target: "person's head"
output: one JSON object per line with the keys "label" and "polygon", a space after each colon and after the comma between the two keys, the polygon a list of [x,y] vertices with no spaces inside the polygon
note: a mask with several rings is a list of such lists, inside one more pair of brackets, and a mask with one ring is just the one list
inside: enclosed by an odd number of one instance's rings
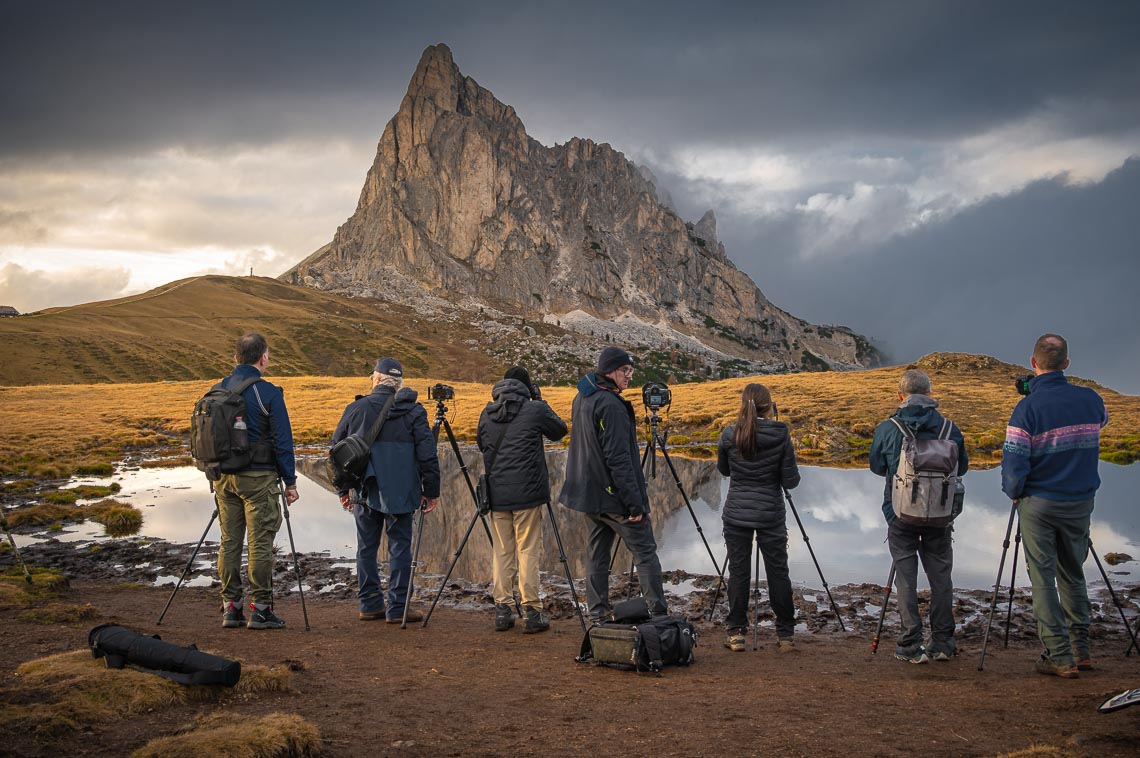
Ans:
{"label": "person's head", "polygon": [[632,378],[634,358],[628,352],[621,348],[613,346],[607,346],[600,354],[597,366],[597,373],[606,377],[613,381],[620,391],[627,389]]}
{"label": "person's head", "polygon": [[747,458],[753,457],[757,449],[756,430],[758,419],[772,416],[773,405],[770,391],[766,386],[756,383],[751,383],[745,386],[741,396],[741,404],[734,431],[734,443],[741,455]]}
{"label": "person's head", "polygon": [[524,368],[520,366],[513,366],[504,373],[504,379],[514,379],[524,384],[529,392],[533,392],[532,388],[531,379],[528,371]]}
{"label": "person's head", "polygon": [[372,387],[380,385],[388,386],[398,390],[402,387],[403,377],[403,372],[401,364],[394,358],[388,357],[379,359],[375,364],[371,375]]}
{"label": "person's head", "polygon": [[904,372],[900,378],[898,386],[898,396],[901,401],[912,394],[931,396],[931,382],[929,377],[925,372],[915,369],[911,369]]}
{"label": "person's head", "polygon": [[235,350],[234,361],[239,364],[251,365],[263,370],[268,361],[268,347],[265,338],[259,334],[250,332],[239,338]]}
{"label": "person's head", "polygon": [[1031,359],[1031,364],[1037,375],[1050,372],[1065,370],[1069,365],[1067,341],[1059,335],[1050,333],[1043,335],[1036,341]]}

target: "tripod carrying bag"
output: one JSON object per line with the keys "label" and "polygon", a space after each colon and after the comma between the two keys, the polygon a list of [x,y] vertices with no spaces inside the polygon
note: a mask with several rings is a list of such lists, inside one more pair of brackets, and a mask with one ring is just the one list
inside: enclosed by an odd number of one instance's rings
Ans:
{"label": "tripod carrying bag", "polygon": [[673,616],[661,616],[634,624],[608,622],[592,626],[584,637],[577,662],[589,661],[629,670],[659,672],[664,665],[690,665],[694,660],[693,650],[698,634],[694,626],[683,617]]}
{"label": "tripod carrying bag", "polygon": [[129,664],[133,667],[184,685],[221,685],[232,688],[239,682],[241,671],[240,662],[199,651],[194,644],[183,647],[162,641],[158,635],[146,636],[123,627],[112,625],[100,625],[89,632],[89,644],[95,658],[104,658],[108,668],[120,669]]}

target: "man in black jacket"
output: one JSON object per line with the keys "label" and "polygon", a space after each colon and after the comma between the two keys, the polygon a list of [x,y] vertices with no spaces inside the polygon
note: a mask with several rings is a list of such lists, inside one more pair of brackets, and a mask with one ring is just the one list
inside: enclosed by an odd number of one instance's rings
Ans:
{"label": "man in black jacket", "polygon": [[558,501],[567,507],[586,514],[590,521],[586,593],[591,618],[601,621],[611,610],[609,599],[609,570],[614,537],[619,535],[634,557],[641,591],[654,615],[667,614],[657,549],[650,522],[646,483],[641,469],[634,410],[630,402],[621,397],[621,392],[628,388],[633,371],[633,358],[623,349],[611,346],[602,350],[596,371],[586,375],[578,382],[578,393],[572,404],[572,430],[567,459],[566,479]]}
{"label": "man in black jacket", "polygon": [[493,591],[496,608],[495,631],[506,631],[514,625],[512,609],[513,590],[517,581],[525,615],[524,633],[546,632],[550,620],[543,615],[539,592],[542,543],[542,507],[550,501],[550,488],[543,439],[557,441],[567,434],[567,426],[540,397],[526,370],[516,366],[507,371],[503,380],[493,386],[492,400],[482,412],[478,425],[477,440],[489,479],[492,502],[491,527],[494,534]]}

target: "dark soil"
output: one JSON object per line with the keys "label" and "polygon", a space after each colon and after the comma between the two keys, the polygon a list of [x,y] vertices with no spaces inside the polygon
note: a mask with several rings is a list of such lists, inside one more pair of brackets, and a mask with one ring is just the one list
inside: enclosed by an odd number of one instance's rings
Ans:
{"label": "dark soil", "polygon": [[113,622],[253,663],[294,667],[293,693],[224,698],[220,704],[175,707],[65,735],[49,744],[0,728],[0,753],[35,756],[127,754],[152,738],[173,732],[213,708],[256,716],[275,711],[294,712],[319,726],[326,755],[625,754],[686,755],[990,755],[1039,745],[1060,747],[1067,755],[1135,756],[1140,735],[1140,706],[1104,716],[1095,707],[1118,691],[1140,686],[1140,655],[1124,656],[1124,637],[1110,634],[1095,642],[1096,669],[1073,681],[1041,676],[1032,669],[1040,646],[1033,640],[1019,639],[1003,650],[1000,636],[991,637],[984,673],[977,670],[980,636],[969,632],[960,643],[962,655],[955,661],[916,666],[893,660],[893,638],[888,635],[878,656],[869,655],[870,633],[803,633],[797,654],[776,653],[771,629],[761,629],[759,652],[733,653],[723,648],[723,627],[703,625],[694,666],[667,669],[661,677],[575,663],[582,632],[575,617],[557,618],[548,634],[494,633],[490,613],[438,607],[427,628],[357,621],[354,601],[306,595],[311,632],[305,632],[297,595],[282,598],[276,610],[290,622],[282,632],[221,629],[216,590],[181,589],[161,628],[154,625],[170,590],[104,580],[75,580],[62,602],[93,605],[99,616],[77,625],[46,625],[16,620],[20,610],[0,610],[0,704],[20,702],[19,681],[11,674],[22,661],[85,647],[90,627]]}

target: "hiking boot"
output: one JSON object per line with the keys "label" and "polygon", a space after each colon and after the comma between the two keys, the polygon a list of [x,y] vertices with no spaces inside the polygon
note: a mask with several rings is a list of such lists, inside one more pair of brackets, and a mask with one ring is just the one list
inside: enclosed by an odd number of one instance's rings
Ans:
{"label": "hiking boot", "polygon": [[1083,671],[1091,671],[1094,667],[1090,657],[1085,657],[1077,662],[1076,666],[1078,670]]}
{"label": "hiking boot", "polygon": [[223,621],[222,626],[225,628],[237,628],[246,626],[246,620],[242,610],[242,606],[231,601],[226,601],[223,605]]}
{"label": "hiking boot", "polygon": [[[417,622],[422,621],[423,615],[421,611],[409,608],[407,611],[406,621],[411,622]],[[387,617],[385,622],[388,624],[402,624],[404,620],[404,615],[402,611],[399,615]]]}
{"label": "hiking boot", "polygon": [[792,639],[788,638],[783,638],[778,640],[777,651],[781,653],[798,653],[799,651]]}
{"label": "hiking boot", "polygon": [[385,612],[383,608],[375,611],[360,611],[358,615],[359,620],[364,621],[370,621],[379,620],[385,618]]}
{"label": "hiking boot", "polygon": [[895,655],[896,659],[914,664],[924,664],[928,663],[930,659],[926,651],[921,645],[917,647],[909,649],[897,649]]}
{"label": "hiking boot", "polygon": [[255,604],[250,603],[251,615],[246,625],[250,629],[280,629],[286,626],[285,620],[276,615],[273,611],[272,605],[267,605],[262,608],[258,608]]}
{"label": "hiking boot", "polygon": [[734,652],[744,652],[746,649],[746,637],[742,630],[730,630],[727,634],[725,643],[725,647]]}
{"label": "hiking boot", "polygon": [[540,633],[546,631],[550,628],[550,623],[549,618],[543,615],[539,609],[529,607],[524,610],[526,615],[523,632],[526,634]]}
{"label": "hiking boot", "polygon": [[952,660],[955,654],[949,653],[945,651],[940,650],[935,652],[930,656],[932,660],[939,662],[948,662]]}
{"label": "hiking boot", "polygon": [[1035,664],[1035,668],[1038,673],[1045,675],[1050,675],[1068,679],[1075,679],[1079,677],[1078,669],[1076,665],[1070,664],[1055,664],[1046,654],[1042,654]]}
{"label": "hiking boot", "polygon": [[510,604],[505,603],[495,603],[495,621],[494,628],[496,632],[502,632],[511,629],[514,625],[514,618]]}

